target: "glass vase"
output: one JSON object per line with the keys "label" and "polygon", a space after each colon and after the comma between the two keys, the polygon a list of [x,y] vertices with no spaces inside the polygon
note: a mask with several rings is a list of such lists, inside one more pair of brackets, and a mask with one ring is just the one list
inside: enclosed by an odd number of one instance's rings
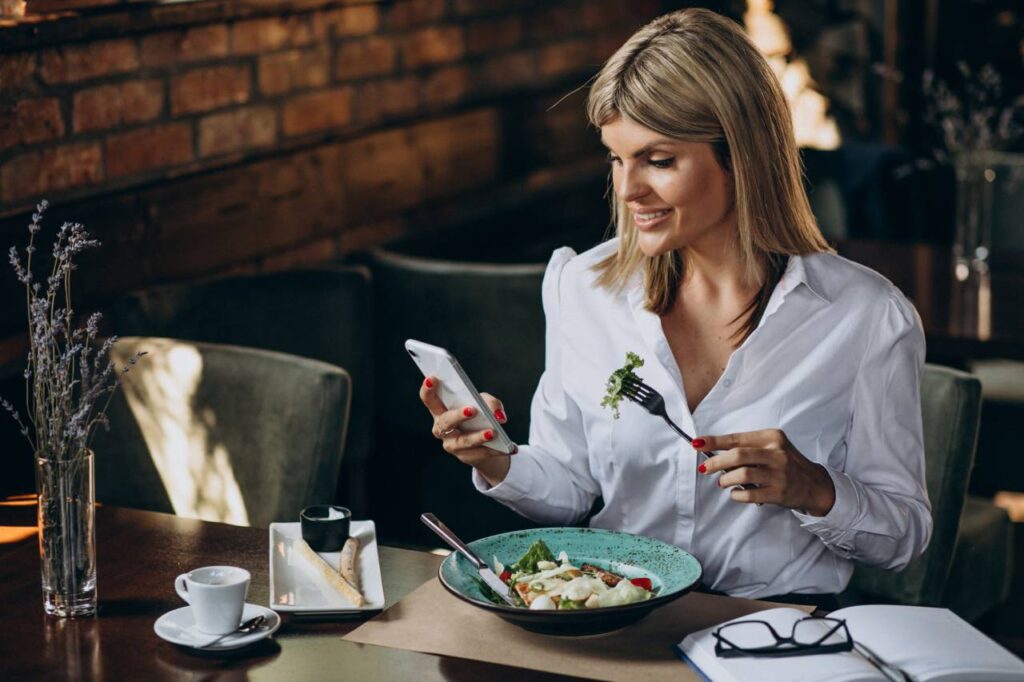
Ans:
{"label": "glass vase", "polygon": [[952,293],[952,325],[954,333],[985,339],[991,335],[990,259],[992,240],[992,207],[995,172],[992,166],[990,155],[984,152],[961,153],[955,160],[956,182],[956,218],[953,251],[954,279]]}
{"label": "glass vase", "polygon": [[96,576],[94,454],[88,450],[74,456],[63,458],[36,457],[36,479],[38,494],[38,532],[44,609],[47,614],[62,617],[75,617],[93,615],[97,607]]}

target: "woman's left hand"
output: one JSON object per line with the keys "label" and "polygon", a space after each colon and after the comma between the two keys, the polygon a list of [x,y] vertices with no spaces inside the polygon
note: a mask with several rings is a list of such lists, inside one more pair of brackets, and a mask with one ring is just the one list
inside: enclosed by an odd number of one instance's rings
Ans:
{"label": "woman's left hand", "polygon": [[[722,472],[717,484],[723,488],[731,488],[732,500],[748,503],[770,503],[793,509],[816,516],[825,516],[831,509],[835,500],[834,486],[828,472],[820,465],[810,461],[797,450],[782,431],[776,428],[757,431],[695,438],[693,444],[696,450],[707,453],[718,452],[702,463],[698,470],[705,475]],[[740,485],[748,486],[745,490],[734,487]]]}

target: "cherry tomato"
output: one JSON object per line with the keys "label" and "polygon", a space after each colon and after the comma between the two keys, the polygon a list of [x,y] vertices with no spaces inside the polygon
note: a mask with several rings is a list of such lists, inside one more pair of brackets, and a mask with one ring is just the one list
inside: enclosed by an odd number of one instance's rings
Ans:
{"label": "cherry tomato", "polygon": [[511,571],[506,568],[499,576],[500,580],[507,583],[511,577]]}
{"label": "cherry tomato", "polygon": [[652,581],[648,578],[634,578],[629,580],[632,584],[648,591],[652,591]]}

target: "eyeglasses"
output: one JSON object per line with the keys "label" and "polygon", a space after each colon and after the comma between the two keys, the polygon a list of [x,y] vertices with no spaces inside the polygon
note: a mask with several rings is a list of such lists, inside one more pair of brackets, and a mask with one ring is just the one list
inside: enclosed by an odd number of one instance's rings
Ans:
{"label": "eyeglasses", "polygon": [[788,636],[782,635],[766,621],[758,620],[737,621],[721,626],[712,633],[716,641],[715,648],[716,655],[723,658],[748,657],[783,657],[856,651],[893,682],[905,682],[912,679],[903,670],[885,661],[864,645],[853,640],[844,620],[825,617],[807,617],[795,622]]}
{"label": "eyeglasses", "polygon": [[721,626],[712,633],[716,641],[715,652],[718,657],[768,656],[775,657],[807,655],[851,651],[854,644],[844,620],[808,617],[795,622],[789,636],[780,635],[767,621],[757,620],[738,621]]}

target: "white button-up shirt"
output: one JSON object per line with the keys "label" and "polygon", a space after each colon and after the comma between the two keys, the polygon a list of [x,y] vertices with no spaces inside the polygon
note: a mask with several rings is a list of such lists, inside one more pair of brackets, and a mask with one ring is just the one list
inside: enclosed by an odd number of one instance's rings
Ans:
{"label": "white button-up shirt", "polygon": [[[543,301],[547,321],[545,370],[531,405],[530,443],[520,447],[503,482],[491,488],[474,470],[476,488],[536,522],[556,525],[578,523],[600,495],[604,504],[589,525],[654,537],[686,549],[703,563],[705,586],[737,596],[756,597],[794,593],[837,593],[848,585],[853,560],[897,570],[923,551],[931,533],[930,505],[926,493],[919,385],[926,345],[915,309],[890,282],[868,269],[830,253],[791,258],[757,328],[733,353],[722,376],[692,414],[688,408],[681,375],[657,315],[644,309],[640,274],[620,293],[596,285],[593,266],[618,248],[614,239],[578,256],[568,247],[555,251],[544,278]],[[619,420],[600,405],[609,375],[624,364],[626,351],[637,352],[647,363],[636,372],[664,397],[669,417],[691,435],[719,435],[770,428],[780,428],[805,457],[824,466],[835,484],[835,504],[825,517],[815,517],[777,506],[737,503],[713,476],[698,474],[698,454],[659,418],[623,399]]]}

